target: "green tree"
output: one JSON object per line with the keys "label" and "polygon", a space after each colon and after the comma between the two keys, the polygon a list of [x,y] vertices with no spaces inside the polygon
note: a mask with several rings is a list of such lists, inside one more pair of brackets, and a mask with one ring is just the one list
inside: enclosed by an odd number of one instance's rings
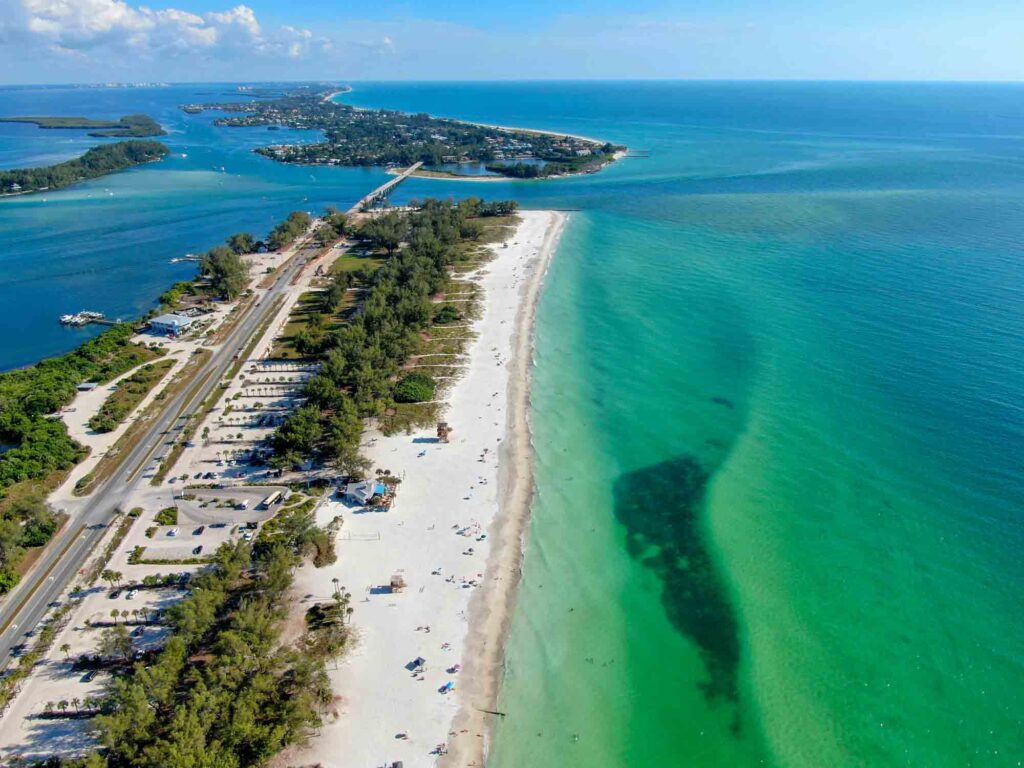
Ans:
{"label": "green tree", "polygon": [[201,257],[200,270],[203,275],[209,278],[211,286],[222,298],[229,300],[236,298],[248,286],[249,276],[249,267],[236,252],[227,247],[222,246],[210,250]]}
{"label": "green tree", "polygon": [[255,241],[253,236],[247,232],[242,232],[231,235],[226,241],[227,247],[231,249],[235,254],[242,255],[252,253],[255,249]]}
{"label": "green tree", "polygon": [[408,232],[405,217],[395,211],[372,219],[364,225],[360,232],[361,236],[371,242],[374,246],[384,248],[389,257],[393,256]]}

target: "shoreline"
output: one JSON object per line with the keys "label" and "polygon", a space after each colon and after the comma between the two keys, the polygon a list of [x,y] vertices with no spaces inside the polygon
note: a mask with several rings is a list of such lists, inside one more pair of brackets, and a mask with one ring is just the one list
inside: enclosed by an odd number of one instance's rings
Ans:
{"label": "shoreline", "polygon": [[[364,433],[364,454],[377,466],[403,477],[392,510],[381,513],[333,498],[317,510],[318,525],[342,515],[345,520],[337,539],[338,562],[323,569],[305,568],[296,573],[295,599],[310,602],[331,594],[335,582],[351,594],[353,642],[329,674],[336,699],[325,715],[321,732],[305,747],[287,751],[273,765],[375,766],[401,760],[406,767],[479,764],[492,734],[476,708],[492,708],[502,681],[505,643],[517,592],[523,540],[532,500],[532,461],[528,417],[533,324],[544,278],[568,215],[557,211],[520,211],[520,222],[504,242],[491,245],[493,258],[458,281],[476,285],[483,297],[478,317],[463,326],[471,340],[450,389],[443,393],[443,415],[454,429],[449,443],[438,443],[433,426],[387,436],[373,430]],[[408,586],[397,592],[379,586],[400,575]]]}
{"label": "shoreline", "polygon": [[[626,151],[616,151],[611,160],[594,169],[569,173],[554,174],[542,177],[524,178],[494,174],[479,175],[459,174],[452,172],[421,169],[409,174],[409,177],[444,181],[493,183],[494,182],[538,182],[590,175],[597,173],[626,156]],[[403,168],[388,168],[384,170],[388,175],[396,176],[401,175]]]}
{"label": "shoreline", "polygon": [[[591,137],[564,132],[543,129],[525,128],[496,124],[492,124],[458,118],[435,115],[430,115],[435,118],[449,120],[463,124],[504,131],[526,133],[558,137],[567,137],[594,144],[603,145],[611,142]],[[341,93],[347,93],[356,92],[352,86],[345,91],[332,94],[328,97],[332,100]],[[357,110],[371,110],[380,108],[371,108],[348,105]]]}
{"label": "shoreline", "polygon": [[471,733],[484,733],[482,741],[456,743],[438,764],[447,768],[484,765],[494,736],[496,718],[481,710],[496,710],[504,671],[505,653],[520,584],[525,539],[531,514],[534,492],[534,456],[529,418],[536,316],[545,279],[569,217],[561,213],[547,232],[519,307],[513,339],[505,439],[499,456],[499,510],[492,525],[494,543],[486,565],[484,587],[472,598],[469,611],[469,631],[465,654],[468,685],[459,710],[452,722],[452,731],[467,729]]}

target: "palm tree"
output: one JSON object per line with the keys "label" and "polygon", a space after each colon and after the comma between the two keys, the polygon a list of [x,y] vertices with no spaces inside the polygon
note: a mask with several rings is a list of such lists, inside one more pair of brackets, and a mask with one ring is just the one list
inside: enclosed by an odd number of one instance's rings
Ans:
{"label": "palm tree", "polygon": [[117,619],[119,615],[119,610],[117,609],[111,609],[110,614],[113,619],[115,624],[117,623]]}
{"label": "palm tree", "polygon": [[74,707],[77,715],[79,712],[79,706],[81,702],[80,702],[79,698],[75,697],[71,700],[72,707],[73,705]]}
{"label": "palm tree", "polygon": [[123,609],[122,611],[121,609],[121,616],[126,622],[129,615],[130,615],[128,610],[127,609]]}
{"label": "palm tree", "polygon": [[70,658],[69,654],[71,646],[65,642],[60,647],[60,651],[65,654],[66,659]]}
{"label": "palm tree", "polygon": [[62,700],[57,703],[57,708],[61,710],[62,713],[65,713],[68,708],[69,704],[66,700]]}
{"label": "palm tree", "polygon": [[44,705],[43,709],[45,714],[52,714],[55,708],[54,702],[48,700]]}

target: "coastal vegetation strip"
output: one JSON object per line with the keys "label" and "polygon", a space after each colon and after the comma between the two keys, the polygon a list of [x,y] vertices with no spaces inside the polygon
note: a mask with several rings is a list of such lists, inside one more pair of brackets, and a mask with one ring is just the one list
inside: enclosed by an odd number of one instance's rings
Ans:
{"label": "coastal vegetation strip", "polygon": [[141,138],[166,135],[166,131],[154,120],[146,114],[133,114],[124,116],[118,120],[102,120],[80,117],[48,116],[38,117],[32,116],[20,117],[0,117],[0,122],[34,124],[43,129],[91,129],[88,135],[96,137]]}
{"label": "coastal vegetation strip", "polygon": [[514,202],[486,203],[475,198],[456,203],[429,199],[411,213],[390,212],[368,221],[356,235],[386,254],[386,261],[371,275],[358,310],[342,328],[324,333],[314,353],[322,363],[317,373],[308,380],[302,392],[307,401],[275,431],[273,464],[281,469],[302,466],[308,459],[333,465],[346,474],[360,475],[367,466],[359,451],[364,418],[377,418],[386,431],[433,418],[436,408],[408,400],[433,394],[435,381],[422,370],[413,382],[406,364],[428,343],[430,329],[448,317],[438,317],[439,307],[434,300],[448,288],[452,268],[479,252],[475,244],[486,233],[482,221],[490,217],[508,216],[517,210]]}
{"label": "coastal vegetation strip", "polygon": [[99,433],[111,432],[124,422],[125,418],[137,407],[150,391],[174,365],[174,361],[167,359],[143,367],[118,383],[116,388],[107,398],[98,411],[88,422],[90,428]]}
{"label": "coastal vegetation strip", "polygon": [[207,349],[198,349],[159,393],[150,404],[107,451],[92,470],[83,476],[76,482],[73,492],[75,496],[86,496],[116,471],[146,433],[149,425],[162,409],[165,402],[172,398],[191,383],[196,373],[210,356],[211,352]]}
{"label": "coastal vegetation strip", "polygon": [[[314,524],[312,512],[302,508],[280,515],[273,526],[265,526],[251,547],[247,542],[223,545],[216,553],[212,567],[192,577],[189,595],[167,609],[161,620],[171,633],[163,647],[130,664],[124,653],[100,660],[114,675],[97,707],[94,724],[102,750],[86,758],[80,765],[141,768],[172,765],[260,766],[283,748],[306,738],[317,726],[332,697],[324,663],[342,652],[347,640],[348,595],[336,589],[334,595],[309,607],[305,630],[295,642],[282,641],[292,604],[289,598],[294,569],[308,556],[316,557],[324,532]],[[105,648],[130,647],[130,643],[107,643]]]}
{"label": "coastal vegetation strip", "polygon": [[137,165],[161,159],[169,153],[167,146],[157,141],[131,140],[92,148],[78,158],[44,167],[0,171],[0,195],[19,194],[59,189],[78,182],[99,177]]}
{"label": "coastal vegetation strip", "polygon": [[0,594],[6,593],[17,581],[17,565],[27,547],[46,542],[56,526],[47,524],[42,527],[50,532],[44,538],[35,524],[44,518],[42,497],[26,494],[23,489],[30,484],[48,486],[47,479],[59,473],[65,473],[86,455],[85,449],[70,437],[62,420],[54,415],[74,398],[79,384],[89,381],[103,383],[159,356],[159,352],[129,342],[134,330],[130,324],[119,324],[70,353],[44,361],[32,367],[0,374],[0,442],[10,447],[0,455]]}
{"label": "coastal vegetation strip", "polygon": [[318,143],[282,144],[258,148],[257,152],[280,162],[345,166],[408,166],[421,161],[430,169],[471,162],[485,164],[492,175],[516,178],[537,178],[597,171],[625,151],[623,146],[576,136],[478,124],[451,119],[387,110],[360,109],[329,100],[327,91],[286,90],[273,98],[242,102],[228,102],[184,106],[185,112],[207,108],[234,114],[217,119],[214,124],[234,127],[271,126],[321,130],[326,140]]}

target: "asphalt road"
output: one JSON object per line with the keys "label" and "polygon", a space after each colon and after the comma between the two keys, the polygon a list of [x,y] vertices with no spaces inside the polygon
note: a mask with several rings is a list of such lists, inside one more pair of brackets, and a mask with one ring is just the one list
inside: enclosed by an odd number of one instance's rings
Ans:
{"label": "asphalt road", "polygon": [[291,281],[315,251],[299,247],[296,255],[280,273],[277,280],[256,306],[250,307],[223,343],[197,373],[191,382],[202,382],[197,388],[194,383],[173,397],[112,476],[96,489],[60,533],[45,550],[30,572],[0,606],[0,669],[10,661],[12,648],[24,643],[30,643],[29,634],[44,616],[50,604],[57,600],[83,567],[108,526],[115,518],[114,512],[141,483],[148,481],[153,473],[145,471],[169,450],[186,425],[188,417],[220,382],[234,360],[235,355],[245,349],[253,334],[273,309],[276,298],[287,291]]}

